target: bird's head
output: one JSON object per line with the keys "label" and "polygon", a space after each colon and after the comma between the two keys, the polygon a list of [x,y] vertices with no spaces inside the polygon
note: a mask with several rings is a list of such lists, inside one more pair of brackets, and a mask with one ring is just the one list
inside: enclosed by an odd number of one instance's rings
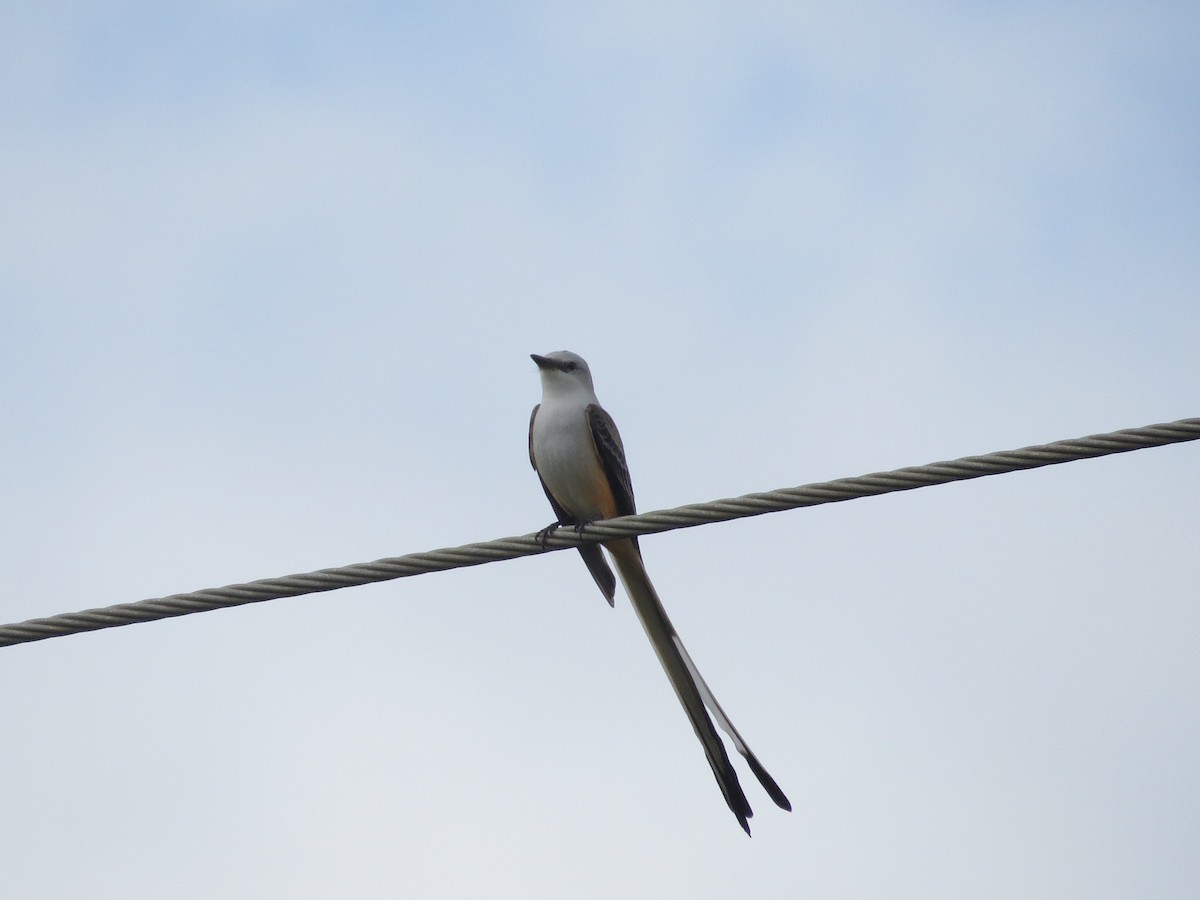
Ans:
{"label": "bird's head", "polygon": [[590,370],[586,361],[578,355],[569,351],[556,351],[545,355],[531,354],[532,359],[538,367],[544,389],[549,390],[559,390],[584,389],[590,393],[594,390]]}

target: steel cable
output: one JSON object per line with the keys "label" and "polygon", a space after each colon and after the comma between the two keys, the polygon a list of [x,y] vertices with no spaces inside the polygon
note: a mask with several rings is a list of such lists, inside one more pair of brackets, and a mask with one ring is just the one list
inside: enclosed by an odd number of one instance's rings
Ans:
{"label": "steel cable", "polygon": [[689,505],[589,524],[582,532],[565,526],[540,539],[537,533],[280,577],[35,619],[0,627],[0,647],[142,622],[337,589],[421,574],[517,558],[614,538],[644,535],[757,515],[913,489],[1200,439],[1200,418],[1189,419],[953,460]]}

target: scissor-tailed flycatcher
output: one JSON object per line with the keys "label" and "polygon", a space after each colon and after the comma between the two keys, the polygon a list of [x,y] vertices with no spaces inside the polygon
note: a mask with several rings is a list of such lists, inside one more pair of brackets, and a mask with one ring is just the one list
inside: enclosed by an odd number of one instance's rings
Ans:
{"label": "scissor-tailed flycatcher", "polygon": [[[598,403],[587,363],[575,353],[560,351],[543,356],[531,355],[540,370],[543,391],[541,404],[535,407],[531,416],[529,442],[530,458],[560,525],[583,526],[590,522],[636,513],[634,497],[621,439],[614,422]],[[743,756],[774,803],[790,812],[790,802],[753,754],[713,696],[677,635],[645,570],[636,537],[605,542],[635,610],[694,729],[728,805],[748,835],[752,811],[721,740],[709,716],[709,710]],[[609,603],[613,603],[616,581],[597,543],[578,548],[588,568]]]}

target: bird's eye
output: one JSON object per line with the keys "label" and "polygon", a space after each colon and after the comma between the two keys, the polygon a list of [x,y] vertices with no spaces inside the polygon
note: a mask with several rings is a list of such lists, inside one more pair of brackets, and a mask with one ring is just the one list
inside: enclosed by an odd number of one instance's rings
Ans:
{"label": "bird's eye", "polygon": [[572,361],[567,363],[565,367],[567,371],[575,371],[577,368],[577,364]]}

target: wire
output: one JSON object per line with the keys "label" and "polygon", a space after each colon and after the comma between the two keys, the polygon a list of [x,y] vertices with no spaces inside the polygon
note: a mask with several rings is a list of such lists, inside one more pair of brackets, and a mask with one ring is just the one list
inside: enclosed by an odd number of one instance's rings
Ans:
{"label": "wire", "polygon": [[1005,451],[726,499],[591,523],[580,534],[570,527],[559,528],[541,540],[532,534],[257,581],[35,619],[0,627],[0,647],[108,628],[446,570],[528,556],[616,538],[657,533],[716,522],[906,490],[1200,439],[1200,417]]}

